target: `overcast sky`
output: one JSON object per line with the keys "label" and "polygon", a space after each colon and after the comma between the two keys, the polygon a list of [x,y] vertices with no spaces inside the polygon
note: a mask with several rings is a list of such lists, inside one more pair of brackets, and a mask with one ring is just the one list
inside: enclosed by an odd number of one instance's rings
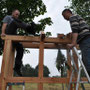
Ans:
{"label": "overcast sky", "polygon": [[[51,17],[51,18],[53,22],[52,26],[47,26],[45,30],[45,32],[50,31],[52,33],[52,37],[56,37],[58,33],[61,33],[66,34],[70,32],[71,32],[71,31],[70,27],[69,22],[65,21],[62,16],[62,11],[64,10],[65,6],[69,6],[71,4],[67,1],[69,0],[43,0],[43,1],[47,8],[47,12],[46,14],[42,16],[36,17],[34,21],[35,21],[37,24],[39,20],[44,18],[47,17]],[[56,68],[55,66],[55,62],[57,55],[57,50],[44,50],[44,65],[46,65],[49,69],[51,74],[49,75],[52,76],[59,75],[59,73]],[[39,50],[37,49],[30,49],[30,53],[29,54],[25,54],[23,58],[23,64],[29,64],[33,67],[36,67],[34,66],[38,65],[39,54]],[[0,67],[1,65],[2,58],[0,55]],[[65,54],[65,51],[62,52]]]}

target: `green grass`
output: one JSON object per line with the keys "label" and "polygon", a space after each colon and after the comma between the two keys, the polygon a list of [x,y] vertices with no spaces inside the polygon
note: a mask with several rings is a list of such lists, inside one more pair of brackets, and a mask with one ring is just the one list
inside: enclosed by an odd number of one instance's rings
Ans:
{"label": "green grass", "polygon": [[[43,90],[62,90],[62,84],[44,84],[43,86]],[[38,90],[38,84],[26,83],[25,86],[25,90]],[[13,86],[12,90],[22,90],[22,86],[21,85],[19,86]],[[90,85],[89,84],[85,84],[85,86],[86,90],[90,90]],[[66,86],[66,84],[64,84],[64,90],[68,90]],[[82,90],[81,86],[80,89],[81,90]]]}

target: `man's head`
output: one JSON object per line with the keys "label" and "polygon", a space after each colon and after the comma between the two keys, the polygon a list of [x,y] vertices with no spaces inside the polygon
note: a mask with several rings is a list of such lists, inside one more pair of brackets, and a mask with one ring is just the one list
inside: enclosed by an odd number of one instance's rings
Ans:
{"label": "man's head", "polygon": [[72,11],[68,9],[64,9],[66,10],[63,10],[62,14],[65,19],[68,20],[69,20],[70,16],[72,16]]}
{"label": "man's head", "polygon": [[17,9],[16,9],[12,11],[12,15],[14,18],[18,18],[20,14],[20,11]]}

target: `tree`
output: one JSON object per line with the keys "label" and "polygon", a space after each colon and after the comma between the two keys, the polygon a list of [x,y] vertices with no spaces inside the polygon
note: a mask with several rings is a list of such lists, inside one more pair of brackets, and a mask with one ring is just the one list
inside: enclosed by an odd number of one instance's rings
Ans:
{"label": "tree", "polygon": [[[21,69],[22,71],[22,75],[25,77],[38,77],[38,65],[34,68],[32,67],[28,64],[24,65],[23,64]],[[50,72],[47,66],[44,65],[44,74],[43,72],[44,77],[49,77]],[[14,76],[18,76],[16,72],[14,72]]]}
{"label": "tree", "polygon": [[[21,20],[27,23],[31,23],[34,19],[34,18],[39,16],[40,15],[44,15],[44,13],[48,12],[46,11],[46,7],[42,1],[43,0],[0,0],[0,34],[1,32],[2,20],[6,15],[10,15],[12,11],[12,10],[16,9],[20,9],[19,10],[21,14],[20,15],[20,20]],[[39,24],[37,24],[36,31],[36,32],[38,35],[40,30],[44,30],[46,26],[47,25],[51,25],[52,23],[51,18],[49,17],[42,19],[39,21],[38,20]],[[3,43],[0,36],[0,55],[1,55],[3,51],[2,52],[3,48]],[[21,35],[30,35],[28,33],[23,31],[24,30],[20,30],[19,33]],[[49,33],[48,33],[49,35],[51,34]]]}
{"label": "tree", "polygon": [[35,76],[35,69],[28,64],[24,65],[22,67],[22,72],[23,76],[27,77],[31,77]]}
{"label": "tree", "polygon": [[71,3],[70,8],[76,13],[80,15],[86,20],[89,25],[90,25],[90,0],[69,0]]}
{"label": "tree", "polygon": [[66,61],[66,59],[64,55],[62,53],[60,49],[58,49],[58,52],[56,60],[56,68],[57,68],[60,73],[61,71],[61,77],[65,77],[67,75],[67,71],[66,71],[68,67],[69,70],[69,67]]}
{"label": "tree", "polygon": [[[58,52],[56,60],[56,67],[61,74],[61,77],[66,77],[67,73],[67,69],[69,69],[69,65],[67,64],[65,56],[63,55],[60,49],[58,49]],[[62,83],[62,90],[64,90],[64,85]]]}
{"label": "tree", "polygon": [[[43,70],[44,68],[43,73],[44,78],[45,77],[49,77],[50,72],[47,66],[44,65]],[[35,75],[38,76],[38,64],[35,69]]]}

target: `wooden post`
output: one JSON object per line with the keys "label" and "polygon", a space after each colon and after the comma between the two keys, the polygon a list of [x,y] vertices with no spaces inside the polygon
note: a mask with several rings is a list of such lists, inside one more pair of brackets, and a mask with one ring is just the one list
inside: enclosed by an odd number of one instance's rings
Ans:
{"label": "wooden post", "polygon": [[[69,67],[73,67],[72,66],[71,64],[71,60],[68,49],[67,52],[67,58]],[[69,80],[71,75],[72,69],[73,68],[69,68],[71,69],[67,71],[67,78],[69,78]],[[74,90],[72,88],[72,84],[71,83],[70,90]]]}
{"label": "wooden post", "polygon": [[[72,50],[73,52],[73,56],[77,69],[79,68],[78,65],[78,58],[75,52],[74,51],[75,50]],[[75,77],[73,78],[77,78],[77,73],[74,73],[74,75]],[[76,89],[76,84],[74,84],[74,90]],[[79,89],[78,88],[78,90],[79,90]]]}
{"label": "wooden post", "polygon": [[[15,56],[15,49],[12,47],[10,60],[9,63],[9,68],[8,73],[8,77],[13,77],[13,69]],[[9,86],[9,90],[12,90],[12,86]]]}
{"label": "wooden post", "polygon": [[[41,34],[40,46],[39,51],[39,78],[42,79],[43,79],[43,65],[44,53],[44,42],[45,34]],[[38,88],[38,90],[43,90],[43,83],[39,83]]]}
{"label": "wooden post", "polygon": [[13,48],[12,47],[11,54],[9,65],[9,72],[8,76],[11,77],[13,77],[13,69],[15,56],[15,49]]}
{"label": "wooden post", "polygon": [[67,52],[67,58],[68,64],[70,68],[70,70],[68,70],[67,74],[67,78],[70,78],[71,73],[72,69],[71,66],[72,66],[71,64],[71,60],[68,49]]}
{"label": "wooden post", "polygon": [[1,72],[0,74],[0,90],[1,90]]}
{"label": "wooden post", "polygon": [[9,63],[11,59],[10,60],[11,56],[12,45],[12,41],[10,40],[5,40],[4,52],[3,57],[2,65],[1,72],[1,80],[2,84],[1,82],[2,86],[1,84],[1,90],[6,90],[6,81],[5,81],[9,74]]}

